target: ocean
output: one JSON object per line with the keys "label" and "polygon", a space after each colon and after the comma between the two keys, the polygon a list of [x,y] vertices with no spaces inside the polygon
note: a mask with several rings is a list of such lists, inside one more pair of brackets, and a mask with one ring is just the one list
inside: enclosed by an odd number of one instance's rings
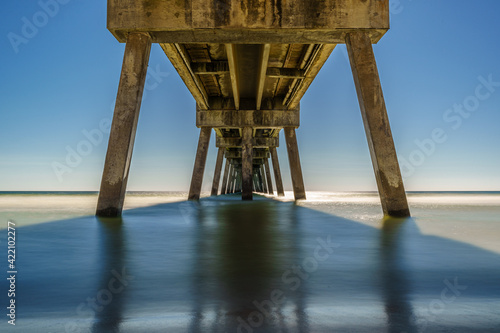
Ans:
{"label": "ocean", "polygon": [[[204,196],[198,203],[185,201],[187,192],[132,192],[127,195],[123,217],[119,219],[99,219],[94,216],[97,199],[97,192],[0,192],[0,247],[3,252],[0,268],[4,278],[0,280],[1,310],[0,332],[319,332],[500,332],[500,192],[409,192],[408,197],[412,214],[410,219],[383,218],[377,193],[367,192],[345,193],[307,192],[308,200],[295,203],[291,191],[282,198],[255,194],[253,202],[243,202],[238,194],[215,197]],[[8,257],[8,245],[16,256]]]}

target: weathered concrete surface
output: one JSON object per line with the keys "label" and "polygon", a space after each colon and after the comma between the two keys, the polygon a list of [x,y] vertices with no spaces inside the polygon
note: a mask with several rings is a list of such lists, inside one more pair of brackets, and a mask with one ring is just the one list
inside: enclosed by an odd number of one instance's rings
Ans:
{"label": "weathered concrete surface", "polygon": [[[107,26],[119,41],[124,41],[127,33],[134,31],[150,31],[155,42],[171,43],[186,42],[239,43],[333,43],[344,42],[345,34],[355,29],[366,29],[373,42],[377,42],[389,28],[389,0],[326,0],[322,1],[312,0],[276,0],[272,1],[260,0],[212,0],[166,1],[108,0],[108,15]],[[280,33],[275,33],[278,28]]]}
{"label": "weathered concrete surface", "polygon": [[229,194],[233,193],[234,185],[234,181],[235,167],[234,163],[231,163],[230,168],[230,172],[228,180],[228,187],[226,191],[227,194]]}
{"label": "weathered concrete surface", "polygon": [[252,191],[252,185],[253,163],[253,149],[252,145],[253,131],[251,127],[244,127],[242,130],[242,200],[253,200]]}
{"label": "weathered concrete surface", "polygon": [[370,38],[364,32],[348,34],[346,42],[362,115],[371,156],[384,214],[397,217],[408,217],[410,213],[393,140],[378,72]]}
{"label": "weathered concrete surface", "polygon": [[282,181],[281,171],[280,170],[279,161],[276,148],[272,147],[270,149],[273,166],[274,174],[277,190],[277,191],[278,196],[284,196],[284,189]]}
{"label": "weathered concrete surface", "polygon": [[262,186],[263,193],[268,193],[267,182],[266,176],[265,174],[264,167],[262,164],[259,169],[259,172],[261,176]]}
{"label": "weathered concrete surface", "polygon": [[231,160],[227,159],[226,160],[223,177],[222,182],[221,191],[221,195],[222,195],[226,194],[227,188],[227,184],[229,175],[230,161]]}
{"label": "weathered concrete surface", "polygon": [[[221,148],[241,148],[242,144],[242,138],[235,138],[219,137],[219,135],[216,139],[216,147]],[[252,143],[253,148],[260,148],[279,147],[279,137],[273,137],[271,138],[253,138]]]}
{"label": "weathered concrete surface", "polygon": [[271,176],[269,164],[268,158],[266,158],[264,164],[266,177],[267,181],[268,193],[270,194],[274,194],[273,186]]}
{"label": "weathered concrete surface", "polygon": [[224,156],[225,149],[223,148],[219,148],[214,173],[213,183],[212,185],[211,196],[216,196],[218,193],[219,186],[222,167]]}
{"label": "weathered concrete surface", "polygon": [[289,161],[293,188],[295,200],[305,200],[306,196],[303,178],[300,161],[298,146],[296,137],[295,128],[288,127],[284,129]]}
{"label": "weathered concrete surface", "polygon": [[295,110],[286,111],[274,110],[204,110],[198,109],[196,113],[196,126],[199,127],[222,128],[241,128],[245,127],[260,128],[272,128],[295,127],[300,127],[300,112],[298,108]]}
{"label": "weathered concrete surface", "polygon": [[[257,150],[258,149],[253,149],[252,154],[253,159],[262,159],[269,158],[269,152],[265,150],[261,149]],[[226,152],[226,157],[233,159],[240,159],[244,156],[243,155],[242,151],[230,151]]]}
{"label": "weathered concrete surface", "polygon": [[234,191],[235,193],[239,193],[242,192],[242,170],[240,166],[239,165],[236,169],[235,174],[235,187]]}
{"label": "weathered concrete surface", "polygon": [[203,178],[210,138],[212,129],[208,127],[200,128],[200,134],[198,146],[193,171],[190,189],[188,197],[188,200],[199,200],[201,192]]}
{"label": "weathered concrete surface", "polygon": [[115,217],[120,216],[122,211],[136,131],[149,58],[151,46],[151,40],[148,34],[140,33],[129,34],[126,46],[112,124],[97,206],[96,215],[104,217]]}

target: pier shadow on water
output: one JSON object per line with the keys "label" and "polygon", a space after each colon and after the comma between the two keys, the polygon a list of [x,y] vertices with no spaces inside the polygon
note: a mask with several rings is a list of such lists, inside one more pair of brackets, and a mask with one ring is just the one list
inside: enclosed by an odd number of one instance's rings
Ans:
{"label": "pier shadow on water", "polygon": [[[252,202],[242,202],[235,195],[203,199],[200,203],[186,202],[172,203],[125,211],[123,219],[100,219],[86,217],[25,227],[17,230],[17,257],[18,271],[16,291],[17,317],[16,328],[1,322],[2,332],[243,332],[498,332],[500,328],[500,255],[466,244],[439,237],[422,235],[412,219],[385,219],[377,228],[289,203],[260,198]],[[9,290],[4,279],[0,284],[1,290]],[[5,234],[0,241],[5,244]]]}

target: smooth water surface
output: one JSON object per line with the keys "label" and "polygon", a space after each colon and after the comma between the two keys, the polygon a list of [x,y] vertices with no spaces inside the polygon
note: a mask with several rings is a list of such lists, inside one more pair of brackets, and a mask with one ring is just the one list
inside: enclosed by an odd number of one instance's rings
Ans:
{"label": "smooth water surface", "polygon": [[[396,332],[500,332],[500,250],[497,244],[500,234],[499,194],[411,194],[410,199],[414,219],[382,219],[376,194],[358,194],[309,193],[309,200],[296,204],[290,201],[259,197],[252,202],[242,202],[238,195],[202,199],[199,203],[180,201],[176,195],[136,195],[136,208],[126,210],[122,219],[98,219],[89,215],[41,223],[44,213],[54,219],[87,211],[69,208],[64,202],[93,201],[96,195],[85,194],[79,200],[61,194],[57,198],[61,212],[43,211],[51,199],[44,195],[38,198],[43,203],[36,209],[37,224],[29,223],[29,216],[22,215],[22,203],[17,203],[19,210],[2,208],[2,214],[28,221],[16,229],[17,242],[16,327],[8,325],[6,315],[0,325],[2,332]],[[0,283],[3,304],[7,304],[8,283],[4,279]],[[166,203],[140,208],[149,201],[156,203],[164,199]],[[5,250],[6,232],[3,228],[0,241]],[[7,263],[0,265],[5,273]]]}

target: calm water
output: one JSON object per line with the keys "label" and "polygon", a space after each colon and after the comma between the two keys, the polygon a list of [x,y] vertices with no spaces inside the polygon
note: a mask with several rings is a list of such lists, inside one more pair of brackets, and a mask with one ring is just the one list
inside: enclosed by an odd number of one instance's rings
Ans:
{"label": "calm water", "polygon": [[500,193],[410,193],[409,198],[414,219],[383,221],[377,195],[372,193],[329,193],[309,192],[307,201],[293,204],[291,192],[281,201],[259,196],[254,202],[243,203],[237,195],[202,199],[199,204],[184,201],[186,193],[135,193],[128,196],[123,219],[99,220],[93,216],[97,197],[95,193],[0,193],[0,244],[5,254],[0,266],[3,276],[7,275],[6,248],[8,219],[16,222],[16,327],[7,324],[8,284],[5,278],[0,281],[2,308],[0,327],[1,332],[396,332],[500,332]]}

